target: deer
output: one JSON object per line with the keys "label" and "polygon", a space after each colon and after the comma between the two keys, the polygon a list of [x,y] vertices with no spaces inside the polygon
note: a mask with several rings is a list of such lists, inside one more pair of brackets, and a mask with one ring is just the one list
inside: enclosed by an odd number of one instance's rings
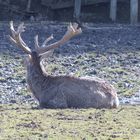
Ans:
{"label": "deer", "polygon": [[48,46],[48,41],[50,41],[53,37],[51,36],[45,39],[45,40],[41,46],[39,45],[38,36],[37,34],[34,38],[34,49],[30,49],[30,48],[23,40],[21,36],[22,33],[25,32],[25,27],[24,23],[19,24],[19,25],[16,30],[13,24],[12,20],[10,23],[10,29],[11,35],[9,35],[9,38],[14,45],[23,50],[24,53],[27,54],[26,62],[27,78],[26,76],[27,82],[32,93],[37,100],[41,108],[61,109],[70,108],[117,108],[119,105],[119,101],[116,90],[115,89],[112,85],[103,79],[96,77],[89,77],[87,76],[83,77],[79,77],[68,75],[48,75],[46,70],[42,64],[42,56],[65,44],[66,43],[72,38],[82,33],[82,29],[80,27],[79,28],[77,23],[70,23],[65,34],[63,35],[61,39],[49,45]]}

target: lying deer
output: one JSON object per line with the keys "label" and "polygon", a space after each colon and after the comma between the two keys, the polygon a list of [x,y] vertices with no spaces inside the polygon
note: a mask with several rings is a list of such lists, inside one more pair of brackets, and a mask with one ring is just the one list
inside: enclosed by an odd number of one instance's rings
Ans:
{"label": "lying deer", "polygon": [[84,77],[78,78],[80,77],[65,76],[59,75],[61,76],[52,76],[47,74],[41,62],[42,55],[62,45],[72,38],[73,37],[81,33],[81,29],[80,27],[79,29],[77,24],[70,24],[67,31],[63,37],[58,41],[50,45],[46,45],[48,41],[52,38],[52,36],[46,39],[43,44],[44,47],[40,47],[38,41],[38,36],[35,36],[35,49],[33,50],[32,51],[22,39],[21,37],[21,33],[25,31],[25,27],[23,23],[18,26],[17,30],[14,29],[13,22],[11,22],[10,25],[11,34],[10,39],[13,43],[23,50],[27,55],[28,53],[27,66],[27,82],[33,94],[39,102],[40,107],[47,108],[87,108],[91,107],[96,108],[114,108],[118,107],[119,103],[116,91],[115,90],[112,85],[101,79],[93,77]]}

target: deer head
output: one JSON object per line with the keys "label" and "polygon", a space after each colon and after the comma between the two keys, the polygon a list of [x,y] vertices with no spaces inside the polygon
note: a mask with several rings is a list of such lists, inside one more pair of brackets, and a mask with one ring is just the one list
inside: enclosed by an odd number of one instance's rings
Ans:
{"label": "deer head", "polygon": [[53,39],[53,35],[52,35],[45,40],[41,46],[39,46],[38,37],[38,35],[37,34],[34,38],[34,42],[35,46],[34,45],[34,50],[31,50],[28,46],[23,40],[21,36],[21,33],[25,32],[25,28],[24,23],[21,23],[17,28],[17,30],[14,29],[13,20],[12,22],[11,20],[10,25],[11,36],[9,36],[10,40],[18,47],[23,50],[27,55],[28,53],[28,59],[27,57],[26,62],[27,66],[30,63],[35,64],[39,64],[40,58],[43,58],[49,54],[47,53],[50,53],[56,48],[62,45],[68,41],[73,37],[81,33],[83,33],[82,32],[81,28],[78,28],[78,24],[76,23],[72,24],[70,23],[69,27],[68,25],[67,31],[63,37],[58,41],[52,44],[48,45],[47,45],[49,41]]}

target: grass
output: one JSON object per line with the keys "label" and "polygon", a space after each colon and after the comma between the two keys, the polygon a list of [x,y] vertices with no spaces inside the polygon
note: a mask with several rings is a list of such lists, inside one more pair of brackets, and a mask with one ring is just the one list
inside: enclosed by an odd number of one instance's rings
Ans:
{"label": "grass", "polygon": [[140,137],[140,106],[122,106],[117,109],[110,110],[104,109],[99,110],[93,109],[66,109],[62,110],[58,109],[58,110],[45,109],[41,110],[32,108],[28,106],[6,105],[0,105],[0,121],[1,125],[0,130],[0,140],[27,139],[32,140],[30,139],[41,140],[45,139],[52,140],[59,140],[63,139],[68,140],[94,140],[92,139],[101,140],[113,140],[111,139],[120,140],[124,140],[128,139],[133,140],[138,140]]}

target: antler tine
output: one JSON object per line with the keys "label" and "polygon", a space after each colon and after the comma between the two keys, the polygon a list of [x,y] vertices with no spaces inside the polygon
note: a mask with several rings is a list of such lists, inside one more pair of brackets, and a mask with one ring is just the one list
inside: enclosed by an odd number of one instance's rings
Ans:
{"label": "antler tine", "polygon": [[43,43],[41,47],[45,47],[48,42],[54,38],[53,35],[53,33],[50,37],[46,38],[46,39]]}
{"label": "antler tine", "polygon": [[18,38],[19,36],[19,41],[21,44],[23,46],[27,48],[28,48],[28,47],[21,37],[20,33],[19,35]]}
{"label": "antler tine", "polygon": [[28,46],[26,44],[21,37],[21,33],[24,32],[25,32],[25,28],[26,28],[24,25],[23,21],[18,27],[17,32],[17,33],[19,36],[19,40],[24,46]]}
{"label": "antler tine", "polygon": [[17,33],[19,34],[23,32],[25,32],[25,28],[27,27],[25,27],[23,22],[18,26]]}
{"label": "antler tine", "polygon": [[82,32],[81,28],[78,28],[78,24],[76,23],[72,24],[71,22],[70,25],[68,27],[68,31],[66,32],[69,32],[72,36],[77,35],[81,33],[82,33]]}
{"label": "antler tine", "polygon": [[[47,58],[45,57],[49,56],[53,54],[53,51],[51,50],[49,51],[48,51],[44,53],[40,54],[41,58],[42,59],[43,58]],[[40,48],[38,39],[38,35],[37,34],[34,38],[35,48],[37,50]],[[44,47],[47,43],[48,42],[52,39],[53,39],[53,35],[52,35],[46,39],[43,43],[41,47]]]}
{"label": "antler tine", "polygon": [[[39,46],[38,35],[37,35],[34,37],[35,49],[37,49],[41,46]],[[41,47],[47,46],[46,45],[49,41],[53,39],[53,35],[52,35],[46,39],[43,43]]]}
{"label": "antler tine", "polygon": [[31,54],[31,50],[30,49],[22,39],[20,34],[25,31],[25,28],[24,23],[22,23],[18,26],[17,31],[15,30],[13,25],[13,21],[11,21],[10,24],[10,28],[12,35],[13,36],[9,36],[11,41],[16,45],[25,51],[26,53]]}
{"label": "antler tine", "polygon": [[40,48],[39,47],[38,35],[37,34],[34,38],[35,48],[36,49]]}
{"label": "antler tine", "polygon": [[15,34],[17,34],[15,30],[13,25],[13,21],[10,21],[10,29],[13,37],[15,37]]}

